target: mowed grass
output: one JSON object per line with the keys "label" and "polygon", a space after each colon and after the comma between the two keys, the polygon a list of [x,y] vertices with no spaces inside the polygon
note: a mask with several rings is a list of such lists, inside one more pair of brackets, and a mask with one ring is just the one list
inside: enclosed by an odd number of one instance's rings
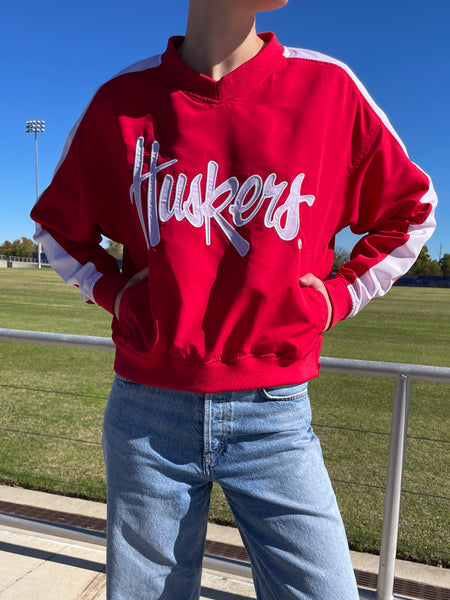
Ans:
{"label": "mowed grass", "polygon": [[[1,406],[0,482],[104,501],[106,493],[101,444],[102,417],[113,376],[113,353],[6,342],[0,344],[0,390]],[[314,425],[321,442],[325,458],[344,519],[351,547],[376,553],[379,549],[394,382],[386,379],[322,373],[310,386]],[[433,564],[449,565],[449,460],[448,411],[450,386],[414,381],[412,396],[399,537],[399,556]],[[340,357],[449,366],[450,318],[450,289],[395,287],[386,297],[374,301],[359,315],[338,325],[325,336],[322,355]],[[0,327],[105,336],[110,336],[110,315],[97,307],[81,302],[78,290],[65,285],[51,270],[0,269]],[[214,487],[210,518],[231,525],[233,518],[220,489]]]}

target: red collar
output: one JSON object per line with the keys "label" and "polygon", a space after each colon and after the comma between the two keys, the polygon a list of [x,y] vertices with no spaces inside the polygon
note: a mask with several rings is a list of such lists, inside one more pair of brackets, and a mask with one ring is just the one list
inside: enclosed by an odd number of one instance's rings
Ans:
{"label": "red collar", "polygon": [[169,39],[168,46],[162,57],[162,66],[167,69],[171,83],[174,88],[182,90],[199,97],[219,102],[238,97],[255,87],[272,72],[275,67],[283,57],[284,47],[278,43],[274,34],[269,32],[257,35],[267,43],[262,50],[251,59],[217,81],[192,69],[178,56],[177,49],[183,41],[183,36],[176,36]]}

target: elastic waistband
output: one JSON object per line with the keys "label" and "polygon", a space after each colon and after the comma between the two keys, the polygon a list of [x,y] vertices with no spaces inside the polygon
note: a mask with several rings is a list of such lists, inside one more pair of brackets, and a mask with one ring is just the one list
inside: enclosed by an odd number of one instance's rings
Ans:
{"label": "elastic waistband", "polygon": [[318,376],[320,367],[319,362],[320,345],[301,360],[292,362],[274,357],[247,357],[241,361],[231,364],[219,362],[207,363],[173,359],[169,357],[150,359],[117,348],[114,368],[117,374],[134,382],[156,387],[198,393],[208,393],[268,388],[286,385],[295,385],[301,382],[305,382]]}

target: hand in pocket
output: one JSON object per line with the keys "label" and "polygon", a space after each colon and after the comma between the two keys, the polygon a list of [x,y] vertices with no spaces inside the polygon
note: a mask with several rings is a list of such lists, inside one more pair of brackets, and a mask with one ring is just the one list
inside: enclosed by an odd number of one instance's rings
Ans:
{"label": "hand in pocket", "polygon": [[131,278],[125,285],[118,293],[115,300],[114,305],[114,313],[117,319],[119,318],[120,301],[123,293],[125,289],[129,287],[137,284],[148,279],[148,274],[149,270],[147,266],[144,269],[134,274]]}
{"label": "hand in pocket", "polygon": [[325,298],[327,304],[328,310],[328,316],[325,329],[326,331],[330,325],[332,316],[332,305],[325,285],[323,281],[315,276],[311,273],[308,273],[303,276],[299,278],[299,283],[301,287],[310,287],[317,290],[322,293]]}

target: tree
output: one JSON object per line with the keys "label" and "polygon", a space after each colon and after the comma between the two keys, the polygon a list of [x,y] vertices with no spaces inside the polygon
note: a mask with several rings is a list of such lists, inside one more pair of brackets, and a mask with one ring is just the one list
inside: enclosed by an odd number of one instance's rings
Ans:
{"label": "tree", "polygon": [[431,259],[427,246],[425,245],[421,250],[418,257],[416,261],[408,272],[408,274],[419,275],[441,275],[441,268],[437,260]]}
{"label": "tree", "polygon": [[445,253],[441,258],[439,261],[439,265],[443,276],[450,276],[450,255],[449,253]]}
{"label": "tree", "polygon": [[23,237],[12,242],[6,240],[0,247],[0,253],[7,256],[28,257],[33,257],[33,255],[37,250],[38,246],[34,241],[26,237]]}
{"label": "tree", "polygon": [[0,247],[0,254],[3,255],[10,256],[12,252],[12,243],[6,239]]}
{"label": "tree", "polygon": [[436,275],[441,276],[442,274],[441,269],[437,260],[433,259],[429,267],[429,271],[428,275]]}
{"label": "tree", "polygon": [[108,239],[108,244],[106,249],[108,253],[115,257],[118,260],[122,259],[123,253],[123,245],[112,240]]}
{"label": "tree", "polygon": [[350,259],[350,253],[345,249],[339,246],[337,246],[334,251],[332,271],[335,272],[346,262]]}

